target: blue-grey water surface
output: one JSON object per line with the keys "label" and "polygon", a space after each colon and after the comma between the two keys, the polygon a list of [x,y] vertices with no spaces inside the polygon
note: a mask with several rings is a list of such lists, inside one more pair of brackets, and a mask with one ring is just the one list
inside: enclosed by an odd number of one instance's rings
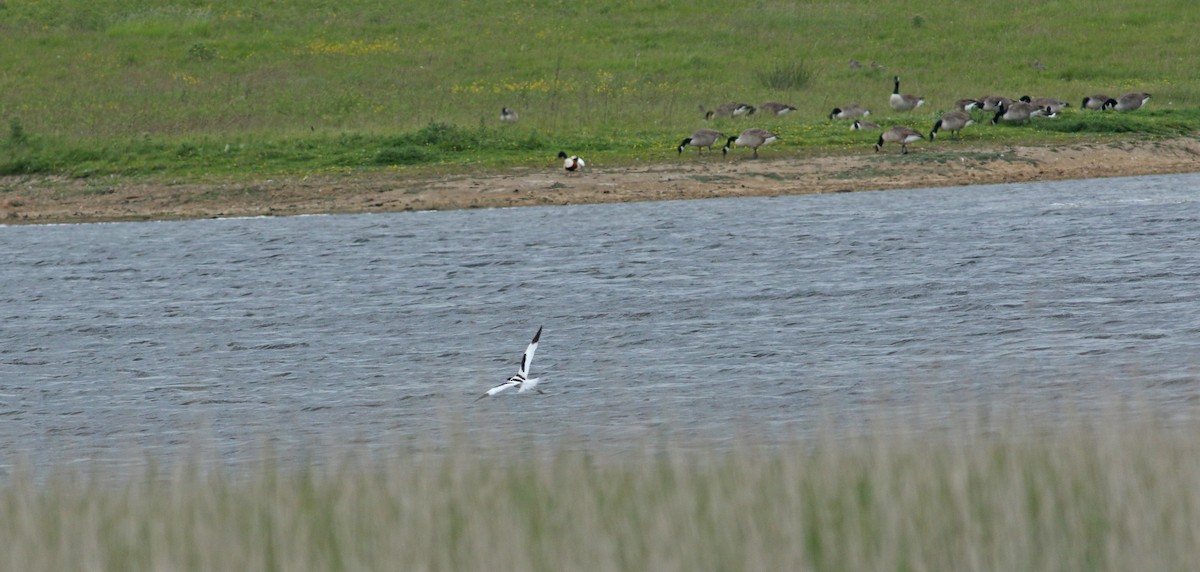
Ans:
{"label": "blue-grey water surface", "polygon": [[[714,441],[748,435],[763,439],[799,434],[823,418],[847,420],[920,401],[935,411],[971,402],[1045,404],[1128,390],[1170,409],[1191,410],[1200,371],[1200,174],[1049,183],[785,197],[374,215],[1,227],[0,463],[99,461],[183,452],[203,434],[226,459],[248,457],[267,441],[286,455],[315,447],[383,447],[409,442],[443,443],[451,427],[482,440],[618,444],[661,432]],[[533,370],[546,392],[472,401],[512,373],[531,334],[545,325]]]}

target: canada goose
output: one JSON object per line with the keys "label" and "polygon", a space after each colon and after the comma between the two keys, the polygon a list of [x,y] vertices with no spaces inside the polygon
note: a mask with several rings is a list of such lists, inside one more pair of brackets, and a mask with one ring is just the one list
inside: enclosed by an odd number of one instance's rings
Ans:
{"label": "canada goose", "polygon": [[797,110],[797,108],[793,106],[778,102],[771,101],[763,103],[763,104],[757,109],[765,113],[781,116]]}
{"label": "canada goose", "polygon": [[979,101],[971,98],[963,98],[958,100],[957,100],[954,106],[954,110],[965,112],[980,108],[981,106]]}
{"label": "canada goose", "polygon": [[924,104],[924,98],[908,94],[901,94],[899,90],[899,79],[898,75],[894,77],[894,91],[890,97],[889,104],[893,110],[904,112],[911,111],[919,107]]}
{"label": "canada goose", "polygon": [[1147,93],[1142,93],[1134,92],[1125,94],[1116,99],[1108,99],[1103,106],[1108,109],[1114,109],[1118,111],[1129,111],[1138,109],[1143,105],[1151,98],[1151,94]]}
{"label": "canada goose", "polygon": [[994,126],[1001,119],[1012,122],[1025,121],[1029,121],[1031,117],[1046,116],[1051,116],[1054,114],[1047,108],[1040,108],[1029,102],[1018,101],[1012,103],[1011,106],[1001,106],[997,111],[991,122]]}
{"label": "canada goose", "polygon": [[929,137],[930,140],[935,139],[938,132],[941,129],[952,132],[957,136],[962,129],[974,123],[974,119],[964,111],[951,111],[943,114],[939,120],[935,123]]}
{"label": "canada goose", "polygon": [[584,160],[576,156],[570,156],[568,157],[564,150],[558,153],[558,158],[565,160],[563,164],[565,170],[569,172],[574,172],[586,166]]}
{"label": "canada goose", "polygon": [[1049,108],[1051,113],[1057,113],[1070,106],[1068,102],[1054,98],[1048,97],[1031,98],[1029,95],[1020,97],[1020,101],[1028,103],[1032,103],[1035,107],[1042,108]]}
{"label": "canada goose", "polygon": [[906,126],[897,125],[891,127],[880,136],[875,146],[875,151],[879,152],[882,148],[885,142],[892,142],[899,143],[902,148],[902,154],[907,154],[907,144],[925,138],[923,134],[916,130]]}
{"label": "canada goose", "polygon": [[678,147],[679,155],[683,152],[685,146],[691,145],[697,147],[698,155],[702,153],[703,146],[711,148],[714,143],[724,135],[717,131],[709,129],[700,129],[693,132],[691,137],[684,139]]}
{"label": "canada goose", "polygon": [[851,130],[877,130],[882,127],[878,124],[873,122],[867,121],[855,120],[851,126]]}
{"label": "canada goose", "polygon": [[734,117],[753,114],[755,110],[754,106],[745,103],[731,102],[720,104],[715,110],[708,111],[705,116],[706,119],[711,119],[714,117]]}
{"label": "canada goose", "polygon": [[779,139],[776,135],[768,131],[757,128],[750,128],[745,130],[735,137],[729,137],[723,148],[723,155],[728,153],[731,145],[746,146],[752,147],[754,151],[753,158],[758,158],[757,151],[759,147],[770,143]]}
{"label": "canada goose", "polygon": [[513,110],[507,107],[503,107],[500,114],[500,121],[507,123],[513,123],[517,122],[519,118],[517,113]]}
{"label": "canada goose", "polygon": [[1082,109],[1100,110],[1104,109],[1105,103],[1111,98],[1107,95],[1103,94],[1096,94],[1083,98],[1081,105]]}
{"label": "canada goose", "polygon": [[1012,99],[1003,96],[993,95],[988,95],[983,97],[979,98],[980,108],[985,111],[994,111],[1002,107],[1006,108],[1012,104]]}
{"label": "canada goose", "polygon": [[869,116],[871,111],[861,104],[853,103],[842,107],[835,107],[829,115],[830,120],[837,119],[848,119]]}

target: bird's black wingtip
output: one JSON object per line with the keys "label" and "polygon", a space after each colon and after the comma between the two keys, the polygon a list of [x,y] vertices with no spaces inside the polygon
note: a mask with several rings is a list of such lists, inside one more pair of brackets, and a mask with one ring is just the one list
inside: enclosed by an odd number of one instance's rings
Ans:
{"label": "bird's black wingtip", "polygon": [[532,343],[536,343],[539,341],[543,328],[543,326],[539,326],[539,328],[533,338]]}

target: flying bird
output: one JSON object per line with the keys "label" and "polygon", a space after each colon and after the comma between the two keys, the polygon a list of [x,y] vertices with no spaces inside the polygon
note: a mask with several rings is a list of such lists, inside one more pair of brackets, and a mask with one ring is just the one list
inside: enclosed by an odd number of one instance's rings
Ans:
{"label": "flying bird", "polygon": [[569,157],[564,151],[560,151],[557,157],[564,160],[563,166],[566,171],[570,172],[574,172],[584,167],[585,163],[583,159],[573,155]]}
{"label": "flying bird", "polygon": [[490,389],[480,396],[476,401],[488,397],[494,396],[512,387],[517,387],[520,394],[534,389],[540,393],[545,393],[536,388],[540,378],[528,378],[530,366],[539,342],[542,327],[540,327],[524,352],[518,373],[510,377],[503,383]]}

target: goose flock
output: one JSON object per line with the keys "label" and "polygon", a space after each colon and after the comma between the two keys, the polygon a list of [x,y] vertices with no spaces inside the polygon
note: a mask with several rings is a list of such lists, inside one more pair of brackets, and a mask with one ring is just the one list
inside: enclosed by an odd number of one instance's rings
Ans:
{"label": "goose flock", "polygon": [[[894,125],[884,129],[880,124],[865,120],[871,113],[869,108],[859,103],[851,103],[836,107],[827,115],[830,121],[853,120],[850,129],[868,131],[883,130],[874,146],[876,152],[880,152],[886,143],[899,144],[902,154],[908,154],[908,144],[924,139],[934,140],[943,130],[955,138],[960,137],[963,129],[977,122],[971,112],[977,110],[993,113],[989,123],[1028,123],[1036,118],[1053,118],[1072,104],[1059,98],[1022,96],[1016,99],[990,94],[977,98],[960,98],[954,104],[954,109],[940,115],[927,135],[907,125]],[[716,129],[705,128],[697,129],[676,147],[681,156],[686,147],[695,147],[700,156],[706,147],[711,151],[720,141],[725,140],[722,152],[726,156],[733,146],[752,148],[752,158],[757,159],[759,148],[779,140],[778,134],[752,126],[731,137]],[[722,103],[712,110],[701,107],[706,120],[748,117],[758,115],[781,116],[798,111],[796,107],[782,102],[769,101],[757,106],[743,102]],[[1131,92],[1114,98],[1100,92],[1083,98],[1079,109],[1095,111],[1134,111],[1145,105],[1152,96],[1147,92]],[[924,97],[901,91],[900,78],[897,74],[893,79],[893,88],[887,102],[891,110],[903,113],[918,109],[927,103]],[[560,152],[558,157],[564,160],[564,170],[573,173],[584,166],[583,159]],[[516,121],[516,112],[506,107],[501,111],[501,121],[511,123]]]}

